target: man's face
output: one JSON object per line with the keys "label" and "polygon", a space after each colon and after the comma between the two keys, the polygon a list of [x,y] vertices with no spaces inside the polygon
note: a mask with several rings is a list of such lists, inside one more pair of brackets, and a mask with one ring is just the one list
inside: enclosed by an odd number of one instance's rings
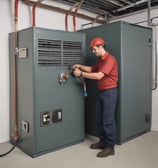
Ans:
{"label": "man's face", "polygon": [[99,57],[100,55],[101,50],[101,46],[95,46],[90,50],[92,50],[92,54],[93,53],[97,56]]}

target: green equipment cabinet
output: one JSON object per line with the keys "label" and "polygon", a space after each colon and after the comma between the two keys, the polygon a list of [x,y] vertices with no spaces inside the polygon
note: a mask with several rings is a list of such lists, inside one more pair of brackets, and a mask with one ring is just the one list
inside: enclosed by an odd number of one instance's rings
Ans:
{"label": "green equipment cabinet", "polygon": [[[86,43],[87,47],[86,52],[86,64],[91,65],[95,64],[97,60],[96,56],[93,54],[88,46],[90,45],[90,41],[95,37],[100,37],[104,38],[106,42],[105,47],[111,54],[115,56],[118,62],[119,67],[118,98],[118,102],[116,112],[117,134],[117,144],[121,144],[141,134],[150,130],[151,124],[151,94],[152,88],[151,84],[152,82],[151,78],[152,64],[152,29],[145,27],[132,24],[125,22],[119,21],[113,23],[90,28],[84,29],[79,32],[86,33]],[[88,96],[85,103],[85,125],[86,133],[97,137],[96,125],[95,121],[96,109],[96,105],[97,86],[96,81],[90,80],[86,80],[87,86],[87,92]]]}
{"label": "green equipment cabinet", "polygon": [[[32,157],[34,157],[78,143],[83,141],[85,136],[84,129],[84,99],[82,83],[79,78],[74,78],[71,71],[71,66],[76,63],[84,63],[85,43],[85,34],[77,32],[69,32],[33,27],[22,30],[18,31],[18,48],[16,61],[17,63],[17,105],[18,125],[18,129],[20,136],[18,147],[23,151]],[[14,140],[13,132],[14,132],[14,60],[14,33],[9,33],[10,69],[10,140],[12,144]]]}

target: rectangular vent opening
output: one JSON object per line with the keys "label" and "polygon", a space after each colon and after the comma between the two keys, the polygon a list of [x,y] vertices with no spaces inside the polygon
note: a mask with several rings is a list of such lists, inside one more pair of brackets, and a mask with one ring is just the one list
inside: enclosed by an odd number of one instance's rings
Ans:
{"label": "rectangular vent opening", "polygon": [[82,43],[83,42],[69,41],[64,41],[63,44],[63,66],[67,66],[72,65],[78,63],[82,63],[83,59]]}
{"label": "rectangular vent opening", "polygon": [[57,40],[40,39],[38,41],[38,65],[41,66],[49,66],[60,67],[61,65],[61,41]]}
{"label": "rectangular vent opening", "polygon": [[38,39],[38,65],[40,66],[49,67],[65,67],[78,63],[82,63],[83,59],[82,42],[70,41],[51,40],[47,39]]}

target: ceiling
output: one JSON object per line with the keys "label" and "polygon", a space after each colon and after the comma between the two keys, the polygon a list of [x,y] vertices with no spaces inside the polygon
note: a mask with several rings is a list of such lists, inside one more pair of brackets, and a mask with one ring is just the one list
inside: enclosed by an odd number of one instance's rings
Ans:
{"label": "ceiling", "polygon": [[[105,23],[111,20],[113,20],[122,17],[128,16],[134,14],[132,13],[140,12],[145,10],[148,11],[148,16],[150,15],[149,11],[152,9],[158,8],[158,0],[21,0],[23,2],[28,5],[33,6],[37,6],[39,7],[48,9],[67,14],[75,15],[81,18],[82,18],[100,23],[104,24]],[[60,5],[58,6],[48,5],[47,2],[57,2],[63,4],[69,5],[70,9],[68,10],[60,7]],[[88,16],[83,13],[79,13],[78,9],[83,9],[92,13],[96,14],[96,15],[95,19],[94,17]],[[98,18],[101,17],[101,19]]]}
{"label": "ceiling", "polygon": [[137,12],[143,10],[155,7],[158,7],[158,0],[54,0],[62,3],[73,6],[75,4],[81,2],[81,4],[80,8],[97,14],[98,15],[106,15],[106,17],[110,19],[111,18],[122,16],[128,14],[132,14],[133,12]]}

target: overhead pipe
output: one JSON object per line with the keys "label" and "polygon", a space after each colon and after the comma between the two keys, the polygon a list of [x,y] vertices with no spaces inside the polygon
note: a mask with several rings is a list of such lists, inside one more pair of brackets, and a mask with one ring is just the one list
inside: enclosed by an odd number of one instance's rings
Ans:
{"label": "overhead pipe", "polygon": [[36,7],[44,0],[38,0],[37,2],[33,4],[32,9],[32,26],[36,26]]}
{"label": "overhead pipe", "polygon": [[73,19],[73,24],[74,32],[76,32],[76,16],[79,6],[79,4],[76,8],[75,12],[74,10]]}
{"label": "overhead pipe", "polygon": [[[54,6],[40,3],[38,6],[39,7],[46,9],[55,11],[66,14],[68,12],[69,12],[68,10]],[[77,13],[76,15],[77,17],[92,21],[95,19],[95,18],[85,15],[81,13]],[[27,5],[34,6],[32,5],[36,3],[36,2],[29,0],[20,0]],[[101,24],[105,24],[106,22],[106,21],[101,19],[97,19],[96,22]],[[74,13],[73,11],[72,11],[70,11],[69,15],[72,15],[73,17]]]}
{"label": "overhead pipe", "polygon": [[32,7],[32,26],[36,26],[36,15],[35,17],[36,9],[36,5],[35,3]]}
{"label": "overhead pipe", "polygon": [[[68,11],[65,16],[65,31],[68,31],[68,16],[73,9],[76,8],[77,4],[78,5],[78,2],[74,4]],[[74,23],[74,22],[73,21],[73,23]]]}
{"label": "overhead pipe", "polygon": [[78,10],[81,6],[84,0],[81,0],[78,4],[75,11],[73,15],[73,20],[74,32],[76,31],[76,17]]}
{"label": "overhead pipe", "polygon": [[[92,23],[93,26],[95,22],[96,24],[96,21],[98,18],[103,16],[103,14],[101,14],[97,16],[96,17]],[[108,16],[106,15],[108,14],[104,13],[105,16]],[[108,23],[108,19],[107,22],[105,23]],[[106,17],[106,19],[107,19],[107,18]]]}
{"label": "overhead pipe", "polygon": [[82,29],[84,26],[91,25],[92,25],[93,27],[94,23],[96,23],[96,21],[99,17],[103,17],[104,14],[106,17],[106,22],[103,24],[107,24],[109,22],[107,18],[107,13],[102,14],[98,15],[97,14],[96,18],[93,18],[95,19],[91,22],[84,24],[81,25]]}
{"label": "overhead pipe", "polygon": [[153,23],[153,20],[158,18],[158,16],[154,16],[156,17],[151,18],[152,26],[154,27],[158,26],[158,23]]}
{"label": "overhead pipe", "polygon": [[68,16],[73,9],[75,8],[75,10],[73,16],[73,23],[74,33],[76,30],[76,18],[77,12],[84,0],[81,0],[81,1],[74,4],[69,10],[66,14],[65,17],[65,31],[68,31]]}
{"label": "overhead pipe", "polygon": [[151,0],[148,0],[148,26],[151,27],[151,23],[152,25],[150,16],[151,12]]}
{"label": "overhead pipe", "polygon": [[[84,0],[81,0],[80,3],[77,3],[72,6],[69,11],[72,11],[73,8],[76,8],[73,15],[73,21],[74,33],[76,30],[76,18],[77,12],[80,7],[82,4]],[[68,12],[65,17],[65,30],[68,31],[68,16],[69,12]],[[102,16],[102,15],[103,14],[99,15],[95,18],[94,18],[93,22],[89,23],[93,25],[97,20],[98,18]]]}
{"label": "overhead pipe", "polygon": [[148,1],[149,0],[140,0],[140,1],[132,3],[128,5],[118,9],[114,10],[114,12],[117,11],[115,12],[119,12],[127,9],[135,6]]}

